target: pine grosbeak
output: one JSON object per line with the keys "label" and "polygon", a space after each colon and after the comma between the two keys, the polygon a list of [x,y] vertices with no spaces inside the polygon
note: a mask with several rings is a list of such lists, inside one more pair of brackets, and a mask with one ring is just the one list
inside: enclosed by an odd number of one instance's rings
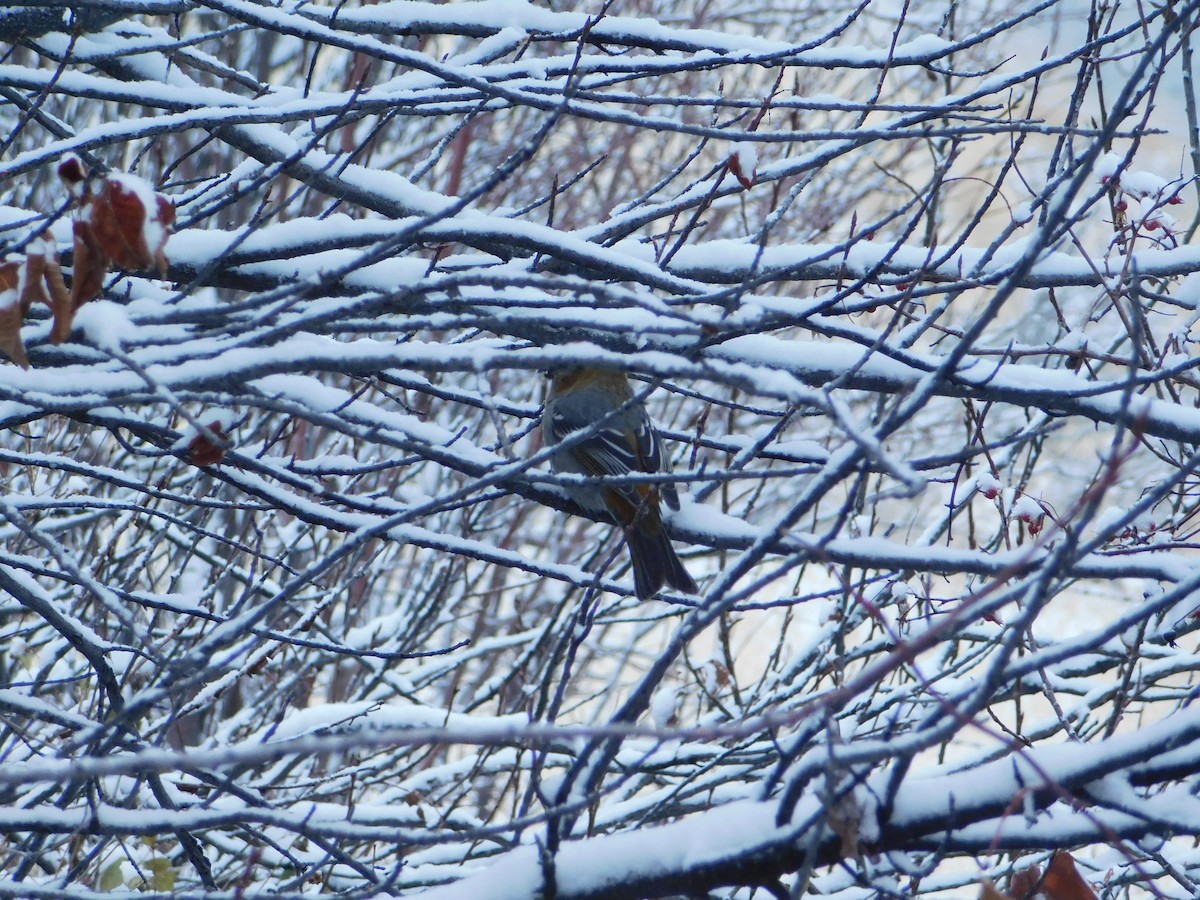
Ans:
{"label": "pine grosbeak", "polygon": [[[624,373],[580,366],[551,373],[551,382],[542,419],[543,439],[548,446],[556,445],[576,432],[599,425],[596,430],[553,455],[550,463],[556,472],[594,476],[621,476],[640,473],[657,473],[666,469],[659,440],[642,403],[635,403],[632,387]],[[567,485],[565,489],[571,498],[590,511],[609,514],[622,528],[631,556],[636,595],[640,600],[652,597],[665,585],[687,593],[697,593],[697,586],[673,549],[661,518],[660,497],[673,509],[679,509],[678,494],[672,485],[643,484]]]}

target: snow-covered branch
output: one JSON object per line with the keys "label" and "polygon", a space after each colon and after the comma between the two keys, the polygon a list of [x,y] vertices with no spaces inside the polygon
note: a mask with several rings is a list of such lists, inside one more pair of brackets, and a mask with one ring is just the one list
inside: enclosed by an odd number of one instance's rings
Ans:
{"label": "snow-covered branch", "polygon": [[[1200,311],[1193,37],[1200,1],[1130,8],[1047,0],[1002,10],[980,0],[935,6],[869,2],[539,4],[517,0],[324,4],[235,0],[34,0],[0,11],[0,485],[0,896],[351,897],[974,896],[979,877],[1009,896],[1057,850],[1108,897],[1195,896],[1200,880],[1196,694],[1200,433],[1195,327]],[[578,367],[630,377],[617,409],[542,432],[548,372],[561,390]],[[680,557],[668,589],[640,601],[623,536]],[[643,404],[662,447],[640,426]]]}

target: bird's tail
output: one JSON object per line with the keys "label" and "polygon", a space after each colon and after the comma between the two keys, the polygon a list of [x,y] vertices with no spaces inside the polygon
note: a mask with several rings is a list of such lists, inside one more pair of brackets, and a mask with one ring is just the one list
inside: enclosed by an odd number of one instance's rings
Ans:
{"label": "bird's tail", "polygon": [[640,527],[626,529],[626,540],[630,551],[634,578],[636,596],[641,600],[652,598],[665,585],[686,593],[698,593],[698,587],[674,550],[670,540],[660,523],[648,523]]}

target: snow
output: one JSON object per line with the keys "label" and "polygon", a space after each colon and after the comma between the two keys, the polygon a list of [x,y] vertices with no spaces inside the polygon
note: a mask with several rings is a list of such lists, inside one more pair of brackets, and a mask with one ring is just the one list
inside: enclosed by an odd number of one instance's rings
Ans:
{"label": "snow", "polygon": [[82,331],[86,339],[94,345],[110,351],[120,351],[124,345],[133,341],[138,335],[137,327],[130,318],[123,306],[114,302],[100,299],[92,301],[82,306],[75,316],[74,325]]}
{"label": "snow", "polygon": [[984,471],[975,476],[973,483],[976,489],[990,499],[995,497],[999,494],[1003,487],[1001,483],[992,473]]}
{"label": "snow", "polygon": [[[438,425],[423,422],[415,416],[405,414],[385,412],[373,405],[356,399],[354,395],[343,389],[327,385],[313,376],[281,374],[256,379],[252,384],[266,396],[289,400],[317,412],[338,412],[364,416],[373,423],[395,429],[407,435],[432,445],[448,446],[455,442],[457,452],[465,456],[472,455],[481,463],[489,463],[495,460],[494,456],[481,450],[471,454],[467,453],[467,444],[458,440],[454,433]],[[326,347],[326,340],[318,338],[297,338],[289,342],[296,352],[312,340],[314,349]]]}
{"label": "snow", "polygon": [[[975,894],[923,855],[960,815],[983,849],[1149,816],[1181,832],[1200,814],[1187,782],[1132,788],[1164,756],[1185,767],[1199,741],[1187,691],[1196,663],[1188,634],[1199,578],[1193,557],[1136,498],[1157,492],[1182,511],[1191,481],[1172,491],[1162,456],[1200,443],[1186,318],[1200,305],[1200,247],[1148,249],[1160,228],[1119,249],[1100,209],[1053,248],[1031,223],[1079,206],[1026,156],[1007,183],[961,176],[993,146],[969,132],[993,116],[1004,147],[1028,124],[1008,116],[1033,77],[1005,53],[984,78],[957,74],[952,98],[923,88],[933,59],[965,64],[986,32],[949,42],[916,4],[892,48],[857,31],[771,35],[616,8],[597,16],[520,0],[332,5],[216,0],[208,18],[281,31],[277,55],[324,45],[307,78],[259,92],[172,33],[128,19],[98,34],[48,35],[46,54],[76,54],[61,70],[0,66],[11,89],[83,112],[40,144],[18,134],[4,170],[14,184],[69,149],[107,154],[128,145],[143,174],[169,179],[198,225],[171,238],[172,285],[120,278],[121,302],[96,301],[79,310],[80,339],[49,348],[46,309],[36,308],[25,329],[42,369],[0,366],[5,504],[35,523],[35,543],[10,514],[0,531],[0,561],[16,594],[74,616],[53,627],[9,604],[12,666],[45,693],[6,687],[0,707],[49,727],[4,747],[9,825],[93,833],[158,836],[197,828],[225,871],[244,830],[262,831],[264,872],[329,875],[317,890],[370,892],[371,866],[404,859],[391,893],[526,898],[541,889],[545,804],[523,793],[537,770],[551,791],[597,736],[619,735],[609,775],[554,859],[562,890],[601,890],[818,842],[833,846],[819,792],[805,793],[782,827],[771,780],[831,772],[863,780],[846,799],[864,842],[903,830],[925,850],[847,860],[844,872],[818,866],[813,887],[835,896],[907,888],[890,866]],[[689,567],[718,585],[702,603],[637,603],[627,596],[619,531],[543,508],[534,370],[557,364],[615,366],[666,382],[649,400],[689,497],[665,519]],[[589,209],[595,178],[567,188],[553,216],[517,191],[470,192],[489,172],[467,172],[458,198],[437,189],[460,144],[481,157],[496,150],[457,125],[507,120],[514,109],[534,122],[564,116],[521,176],[574,168],[573,153],[609,151],[604,129],[638,129],[673,150],[706,141],[710,176],[656,182],[651,158],[640,199],[614,187],[601,212]],[[943,182],[949,207],[992,185],[1022,199],[1008,219],[1002,200],[961,243],[947,226],[933,248],[892,221],[866,241],[831,196],[877,149],[919,139],[928,127],[960,129],[976,147]],[[102,706],[64,632],[100,654],[130,691],[146,742],[164,741],[182,711],[217,723],[198,745],[178,754],[129,742],[94,758]],[[1130,518],[1129,534],[1083,555],[1068,540],[1033,542],[1010,519],[1109,506],[1097,528]],[[1079,179],[1119,174],[1130,221],[1175,228],[1162,209],[1178,186],[1113,154]],[[1149,365],[1124,366],[1121,323],[1102,290],[1128,291],[1131,273],[1164,295],[1146,319]],[[196,437],[180,416],[239,431],[238,462],[210,475],[171,455]],[[208,147],[169,174],[149,168],[172,138],[195,128],[258,158],[205,173]],[[994,735],[977,702],[986,686],[1035,692],[1022,702],[1033,747]],[[858,115],[845,86],[913,84],[915,97],[872,113],[854,133],[824,130]],[[95,772],[100,790],[59,811],[23,808],[48,781],[82,783]],[[1049,600],[1019,654],[1001,624],[973,621],[975,609],[1035,611]],[[1138,706],[1110,738],[1095,726],[1124,670]],[[361,94],[336,76],[341,57],[379,60]],[[888,766],[912,759],[890,820],[879,820]],[[237,220],[241,207],[273,212],[285,185],[308,185],[270,225]],[[1089,745],[1050,746],[1068,733],[1037,693],[1051,691]],[[656,671],[625,725],[603,725],[646,671]],[[972,346],[957,342],[992,297],[1006,305]],[[0,214],[17,238],[42,227],[42,215],[8,206]],[[370,841],[377,849],[332,866],[325,841]],[[1076,809],[1035,788],[1060,782],[1097,808]],[[561,725],[529,721],[562,683]],[[145,774],[159,769],[175,810],[145,792]],[[189,774],[210,765],[239,789],[215,789]],[[724,154],[755,188],[716,178]],[[787,71],[768,111],[754,91]],[[727,120],[708,117],[720,96],[740,104]],[[1135,59],[1097,46],[1096,66]],[[1033,128],[1057,129],[1051,98]],[[353,155],[337,137],[375,138]],[[414,120],[422,141],[395,144]],[[893,211],[876,195],[854,208]],[[1155,731],[1155,703],[1174,709]]]}
{"label": "snow", "polygon": [[1081,352],[1087,349],[1089,345],[1089,339],[1085,332],[1079,331],[1066,333],[1052,344],[1053,348],[1072,353],[1076,353]]}
{"label": "snow", "polygon": [[736,172],[745,187],[753,183],[757,175],[759,156],[758,146],[753,141],[738,141],[733,144],[731,152],[731,161],[736,163]]}
{"label": "snow", "polygon": [[911,39],[899,45],[898,50],[901,55],[908,57],[927,57],[933,59],[945,54],[954,48],[954,43],[935,34],[927,33]]}
{"label": "snow", "polygon": [[1017,498],[1012,507],[1012,514],[1020,518],[1036,519],[1044,514],[1045,510],[1039,502],[1031,496],[1023,494]]}
{"label": "snow", "polygon": [[[745,801],[723,804],[709,813],[692,816],[672,825],[566,843],[556,856],[555,869],[559,890],[567,894],[599,891],[622,883],[635,872],[641,878],[684,870],[727,858],[768,841],[776,833],[773,804]],[[525,900],[538,895],[542,878],[536,847],[523,847],[505,854],[478,873],[449,885],[433,888],[422,893],[427,900],[498,900],[509,898]]]}
{"label": "snow", "polygon": [[1100,156],[1095,163],[1093,170],[1098,183],[1104,184],[1121,170],[1128,162],[1128,157],[1111,151]]}
{"label": "snow", "polygon": [[1159,201],[1167,199],[1184,185],[1181,180],[1170,181],[1160,176],[1150,172],[1139,170],[1128,170],[1120,175],[1120,186],[1122,190],[1130,193],[1137,197]]}
{"label": "snow", "polygon": [[[397,0],[359,9],[338,11],[337,21],[380,29],[400,31],[419,24],[446,27],[468,22],[477,30],[498,32],[509,28],[525,32],[572,32],[588,25],[598,39],[685,42],[694,46],[709,46],[722,52],[753,50],[757,52],[776,52],[790,48],[786,43],[699,29],[683,29],[664,26],[647,17],[607,15],[590,24],[586,13],[556,12],[523,0],[468,0],[450,7],[432,3]],[[320,16],[333,16],[327,8],[305,4],[304,9]]]}
{"label": "snow", "polygon": [[245,743],[255,743],[266,740],[281,741],[330,729],[431,729],[446,728],[460,738],[473,734],[491,734],[505,730],[517,731],[528,723],[528,718],[522,715],[492,717],[462,714],[411,704],[388,703],[382,704],[370,701],[329,703],[296,711],[279,723],[266,726],[247,739]]}
{"label": "snow", "polygon": [[1200,309],[1200,272],[1194,272],[1185,276],[1181,283],[1177,285],[1172,294],[1173,299],[1193,309]]}
{"label": "snow", "polygon": [[[206,429],[214,430],[227,434],[232,428],[238,417],[235,411],[216,407],[207,407],[193,416],[193,421],[200,421]],[[172,446],[173,451],[181,451],[188,449],[195,439],[200,436],[200,431],[193,422],[188,422],[182,429],[179,437]]]}
{"label": "snow", "polygon": [[[796,269],[832,260],[852,273],[863,274],[873,271],[898,272],[926,271],[928,277],[986,277],[986,270],[980,267],[985,254],[981,250],[963,249],[940,261],[927,248],[890,245],[887,241],[859,241],[848,247],[840,244],[774,244],[763,249],[756,245],[734,240],[715,240],[682,248],[671,261],[671,270],[692,277],[723,281],[734,277],[733,273],[745,270],[756,263],[760,270]],[[1055,273],[1067,277],[1092,271],[1082,259],[1064,254],[1045,253],[1039,261],[1037,271],[1045,277]],[[993,262],[997,271],[1020,256],[1021,249],[1006,248],[1005,258]]]}
{"label": "snow", "polygon": [[680,691],[677,686],[669,685],[664,685],[657,690],[652,698],[649,710],[649,714],[656,727],[665,729],[672,724],[672,720],[675,716],[680,699]]}

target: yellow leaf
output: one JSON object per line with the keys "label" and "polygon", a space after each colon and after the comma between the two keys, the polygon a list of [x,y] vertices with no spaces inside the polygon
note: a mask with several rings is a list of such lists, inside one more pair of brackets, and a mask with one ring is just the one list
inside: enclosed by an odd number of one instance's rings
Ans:
{"label": "yellow leaf", "polygon": [[98,882],[98,886],[101,891],[109,892],[117,889],[123,885],[124,881],[123,865],[121,859],[116,859],[103,869]]}
{"label": "yellow leaf", "polygon": [[173,890],[176,881],[177,871],[165,857],[154,857],[147,861],[146,866],[152,873],[150,880],[150,886],[153,890],[161,892],[169,892]]}

